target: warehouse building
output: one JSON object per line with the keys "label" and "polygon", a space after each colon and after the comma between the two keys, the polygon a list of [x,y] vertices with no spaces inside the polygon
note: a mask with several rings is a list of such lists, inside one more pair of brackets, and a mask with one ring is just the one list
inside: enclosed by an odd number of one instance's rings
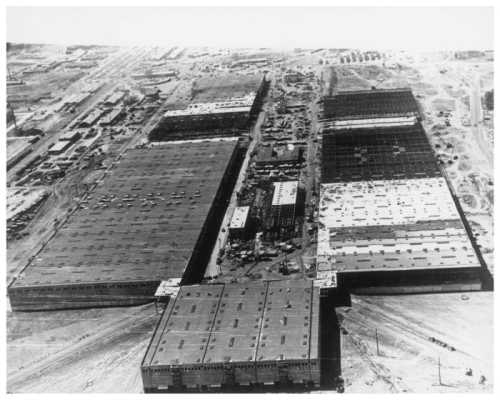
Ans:
{"label": "warehouse building", "polygon": [[99,119],[101,118],[104,113],[104,111],[100,109],[94,109],[94,110],[90,112],[80,124],[83,127],[90,127],[96,124]]}
{"label": "warehouse building", "polygon": [[51,155],[59,155],[65,152],[68,148],[72,146],[73,142],[65,140],[61,140],[57,142],[53,145],[53,146],[49,148],[48,153]]}
{"label": "warehouse building", "polygon": [[[318,388],[321,382],[321,357],[320,300],[319,289],[309,280],[263,281],[238,284],[219,284],[181,287],[176,297],[170,301],[156,328],[141,365],[142,378],[145,392],[231,390],[255,390],[260,387],[278,386],[282,388],[298,385],[310,388]],[[338,358],[337,354],[328,354],[328,359]]]}
{"label": "warehouse building", "polygon": [[213,136],[214,134],[218,136],[234,136],[244,129],[248,128],[250,113],[255,97],[255,93],[251,93],[241,98],[234,98],[222,101],[207,103],[192,103],[184,109],[167,111],[164,116],[158,127],[150,133],[150,140],[154,141],[167,140],[178,140],[193,137]]}
{"label": "warehouse building", "polygon": [[404,125],[400,126],[369,128],[343,129],[328,132],[323,135],[322,158],[322,183],[394,179],[402,179],[440,177],[441,173],[432,148],[420,123],[409,126]]}
{"label": "warehouse building", "polygon": [[491,279],[460,206],[442,174],[426,135],[419,121],[418,106],[411,92],[405,89],[345,92],[325,100],[325,117],[333,119],[333,125],[323,134],[322,161],[322,182],[320,194],[317,258],[317,276],[324,284],[344,289],[372,293],[398,293],[476,290],[490,287]]}
{"label": "warehouse building", "polygon": [[241,164],[243,153],[236,140],[226,140],[190,143],[173,143],[146,149],[129,149],[106,175],[103,181],[96,185],[81,202],[78,208],[10,285],[8,291],[12,310],[36,310],[141,304],[152,300],[160,282],[172,278],[181,278],[181,284],[196,283],[201,280]]}
{"label": "warehouse building", "polygon": [[365,292],[404,293],[426,291],[481,290],[481,264],[472,245],[443,178],[432,178],[403,181],[379,181],[322,185],[318,239],[318,272],[335,271],[338,286]]}
{"label": "warehouse building", "polygon": [[125,92],[123,91],[116,91],[107,97],[103,103],[104,105],[109,106],[116,106],[125,96]]}
{"label": "warehouse building", "polygon": [[[263,78],[259,81],[252,77],[247,85],[253,90],[246,90],[244,94],[228,96],[227,93],[233,92],[232,87],[222,86],[219,91],[217,87],[204,86],[211,84],[211,82],[194,85],[193,94],[194,101],[184,108],[167,111],[160,122],[149,134],[149,141],[166,141],[229,136],[237,136],[243,133],[249,133],[250,124],[259,112],[270,81]],[[218,84],[220,80],[215,80],[214,85]],[[221,97],[220,93],[226,93],[226,95]]]}
{"label": "warehouse building", "polygon": [[100,125],[104,126],[113,125],[117,122],[123,117],[125,113],[124,112],[121,108],[114,108],[100,120]]}
{"label": "warehouse building", "polygon": [[[392,283],[394,288],[384,287],[384,291],[402,291],[406,292],[426,290],[431,291],[456,290],[481,290],[479,275],[481,265],[468,236],[444,178],[395,180],[360,182],[341,182],[322,185],[321,192],[318,239],[318,271],[335,270],[338,284],[355,289],[362,285],[364,292],[380,290],[376,285]],[[380,276],[385,279],[377,282]]]}
{"label": "warehouse building", "polygon": [[343,120],[372,119],[376,118],[401,117],[413,117],[420,118],[420,113],[418,105],[412,93],[411,89],[407,88],[401,89],[378,89],[340,92],[332,97],[325,97],[323,100],[323,117],[326,119]]}
{"label": "warehouse building", "polygon": [[67,141],[73,143],[80,139],[81,137],[81,133],[77,131],[70,131],[63,133],[59,138],[60,141]]}

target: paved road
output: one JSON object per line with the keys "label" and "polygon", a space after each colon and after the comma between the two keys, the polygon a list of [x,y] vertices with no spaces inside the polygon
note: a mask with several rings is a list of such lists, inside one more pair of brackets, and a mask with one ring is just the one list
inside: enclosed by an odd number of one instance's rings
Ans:
{"label": "paved road", "polygon": [[220,249],[225,247],[228,237],[229,231],[228,227],[235,208],[237,204],[237,199],[236,194],[241,188],[245,178],[251,155],[257,144],[261,139],[261,129],[260,129],[265,117],[265,111],[261,111],[252,132],[252,141],[251,141],[244,160],[228,206],[223,220],[220,229],[213,251],[205,272],[205,277],[216,277],[220,272],[220,268],[216,262]]}
{"label": "paved road", "polygon": [[481,100],[480,79],[478,73],[474,77],[473,87],[470,96],[471,124],[472,128],[471,128],[478,145],[489,165],[491,171],[493,171],[493,148],[488,139],[486,131],[482,125],[482,109]]}

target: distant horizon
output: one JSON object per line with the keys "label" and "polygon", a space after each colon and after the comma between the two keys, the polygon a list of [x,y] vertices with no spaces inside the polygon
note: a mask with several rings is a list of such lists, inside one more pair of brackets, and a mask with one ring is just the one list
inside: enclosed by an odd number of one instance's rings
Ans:
{"label": "distant horizon", "polygon": [[67,45],[149,46],[215,47],[224,48],[266,48],[287,50],[297,48],[330,48],[424,51],[492,50],[494,46],[493,23],[494,7],[270,7],[57,7],[6,7],[7,32],[6,40],[13,43]]}
{"label": "distant horizon", "polygon": [[[183,47],[187,49],[194,48],[220,48],[236,50],[266,50],[275,51],[306,50],[359,50],[367,51],[371,50],[378,51],[383,50],[376,48],[364,49],[352,47],[297,47],[292,49],[288,48],[264,47],[257,46],[253,47],[237,47],[229,46],[225,47],[221,46],[184,46],[181,44],[173,44],[151,45],[147,44],[139,45],[101,44],[89,43],[65,43],[67,44],[57,43],[29,42],[21,42],[7,41],[6,44],[17,45],[48,46],[59,46],[63,47],[78,46],[114,47]],[[494,52],[493,48],[469,48],[465,49],[449,49],[441,50],[437,49],[429,50],[415,50],[393,49],[382,49],[385,51],[396,51],[422,53],[456,52],[463,51],[473,51]]]}

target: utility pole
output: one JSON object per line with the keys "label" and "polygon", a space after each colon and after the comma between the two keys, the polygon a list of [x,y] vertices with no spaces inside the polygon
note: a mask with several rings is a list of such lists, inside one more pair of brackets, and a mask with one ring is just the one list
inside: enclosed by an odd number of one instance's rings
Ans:
{"label": "utility pole", "polygon": [[438,357],[438,378],[440,387],[442,385],[441,376],[441,370],[440,357]]}
{"label": "utility pole", "polygon": [[379,330],[375,329],[376,346],[377,352],[377,356],[380,356],[379,347],[378,332],[378,331]]}

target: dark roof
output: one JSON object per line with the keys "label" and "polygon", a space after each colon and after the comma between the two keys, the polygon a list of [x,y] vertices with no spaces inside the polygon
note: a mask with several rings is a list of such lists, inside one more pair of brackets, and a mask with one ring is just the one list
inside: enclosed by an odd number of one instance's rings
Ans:
{"label": "dark roof", "polygon": [[237,142],[232,140],[161,145],[148,149],[131,149],[112,167],[103,180],[91,191],[78,210],[74,213],[13,284],[14,287],[101,282],[154,281],[181,277],[200,234]]}
{"label": "dark roof", "polygon": [[322,183],[328,183],[333,182],[384,179],[391,179],[437,177],[441,175],[435,156],[424,131],[420,123],[413,126],[386,127],[337,130],[323,134],[322,159]]}
{"label": "dark roof", "polygon": [[247,362],[318,359],[319,301],[319,292],[311,280],[291,280],[287,281],[266,281],[232,284],[223,284],[192,286],[183,286],[175,299],[171,300],[160,321],[144,358],[143,366],[160,366],[182,364],[208,364],[228,362]]}
{"label": "dark roof", "polygon": [[417,103],[410,89],[378,89],[374,90],[367,90],[344,92],[340,92],[332,97],[325,97],[323,105],[324,111],[324,118],[331,119],[351,119],[375,117],[400,116],[409,114],[419,116],[419,111]]}

